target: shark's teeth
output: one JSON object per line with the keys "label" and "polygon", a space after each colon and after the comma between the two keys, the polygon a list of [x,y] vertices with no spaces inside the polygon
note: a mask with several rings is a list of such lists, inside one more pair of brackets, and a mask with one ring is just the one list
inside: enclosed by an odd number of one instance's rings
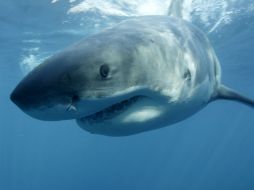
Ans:
{"label": "shark's teeth", "polygon": [[87,120],[89,122],[100,122],[106,120],[108,120],[123,112],[124,111],[130,106],[139,100],[143,96],[135,96],[131,98],[130,99],[124,100],[109,107],[105,108],[105,109],[95,113],[96,114],[94,114],[87,116],[84,118],[83,119]]}
{"label": "shark's teeth", "polygon": [[72,112],[70,111],[75,112],[77,111],[77,109],[74,105],[70,105],[69,107],[68,105],[67,111],[68,111]]}

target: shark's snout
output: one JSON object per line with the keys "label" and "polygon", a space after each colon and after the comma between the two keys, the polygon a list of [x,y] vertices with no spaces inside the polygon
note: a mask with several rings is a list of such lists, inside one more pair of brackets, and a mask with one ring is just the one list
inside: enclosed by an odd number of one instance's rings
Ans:
{"label": "shark's snout", "polygon": [[53,121],[57,120],[74,119],[83,116],[88,113],[93,112],[90,107],[86,107],[81,109],[79,107],[80,102],[84,99],[81,95],[86,95],[87,90],[85,84],[86,80],[82,76],[82,70],[77,67],[73,68],[63,61],[61,67],[58,64],[61,57],[58,59],[54,59],[50,63],[46,61],[29,73],[16,87],[11,93],[10,96],[11,101],[15,104],[24,112],[30,116],[42,120],[48,120]]}
{"label": "shark's snout", "polygon": [[57,92],[53,92],[48,88],[40,87],[32,85],[26,83],[30,81],[23,81],[14,89],[10,96],[11,101],[16,104],[19,108],[27,114],[35,118],[42,120],[58,120],[74,118],[77,113],[76,104],[79,101],[77,96],[73,96],[63,93]]}
{"label": "shark's snout", "polygon": [[36,94],[35,96],[34,91],[33,85],[31,85],[27,84],[27,81],[23,82],[21,82],[12,92],[10,96],[11,101],[16,104],[19,108],[25,111],[26,110],[28,110],[37,104],[37,101],[39,97],[36,98]]}
{"label": "shark's snout", "polygon": [[26,107],[27,105],[27,99],[20,90],[14,89],[11,94],[10,97],[11,101],[16,104],[16,105],[22,109]]}

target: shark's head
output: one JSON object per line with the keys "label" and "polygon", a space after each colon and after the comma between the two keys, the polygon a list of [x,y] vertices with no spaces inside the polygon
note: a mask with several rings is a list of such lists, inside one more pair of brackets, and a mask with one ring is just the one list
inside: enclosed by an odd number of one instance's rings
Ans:
{"label": "shark's head", "polygon": [[[18,85],[11,94],[11,99],[19,108],[32,117],[42,120],[57,120],[78,119],[79,123],[81,122],[89,124],[98,125],[106,121],[115,126],[124,124],[121,122],[131,121],[133,117],[138,122],[144,121],[145,114],[152,114],[154,118],[158,112],[152,107],[152,103],[157,104],[158,99],[155,93],[148,84],[150,80],[154,68],[144,70],[144,65],[140,64],[136,58],[135,50],[132,43],[122,45],[124,40],[116,40],[112,39],[110,45],[103,39],[99,37],[92,37],[73,46],[48,59],[28,74]],[[149,110],[144,108],[141,115],[137,115],[137,110],[140,110],[140,103],[146,101],[146,105],[151,105]]]}

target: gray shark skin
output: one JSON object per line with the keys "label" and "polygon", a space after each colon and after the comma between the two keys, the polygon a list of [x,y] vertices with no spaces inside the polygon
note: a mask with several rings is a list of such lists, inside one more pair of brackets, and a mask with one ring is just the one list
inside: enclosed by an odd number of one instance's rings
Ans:
{"label": "gray shark skin", "polygon": [[92,133],[113,136],[126,136],[167,126],[186,119],[206,106],[209,102],[219,99],[226,99],[239,101],[253,107],[254,101],[240,95],[221,84],[221,72],[219,62],[209,41],[204,33],[191,24],[181,19],[167,16],[145,16],[134,18],[124,21],[117,25],[85,39],[75,44],[46,60],[27,75],[18,85],[11,94],[11,99],[19,108],[32,117],[42,120],[64,120],[75,119],[80,127]]}

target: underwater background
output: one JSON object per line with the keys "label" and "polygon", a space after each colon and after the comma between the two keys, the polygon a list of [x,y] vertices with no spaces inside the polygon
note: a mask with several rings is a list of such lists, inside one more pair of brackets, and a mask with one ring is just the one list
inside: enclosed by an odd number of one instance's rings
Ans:
{"label": "underwater background", "polygon": [[[171,190],[241,190],[254,190],[254,110],[244,105],[228,101],[218,101],[212,103],[192,117],[180,123],[157,130],[127,137],[109,137],[90,134],[78,127],[74,121],[48,122],[36,120],[26,115],[15,106],[9,99],[10,93],[21,79],[33,68],[49,56],[84,37],[91,35],[107,27],[113,26],[123,20],[133,16],[148,15],[166,15],[171,1],[155,0],[65,0],[0,0],[0,175],[0,190],[53,190],[57,189],[66,190]],[[222,82],[250,97],[254,97],[254,0],[179,0],[179,8],[182,13],[183,18],[195,24],[206,32],[212,43],[221,63],[223,73]]]}

